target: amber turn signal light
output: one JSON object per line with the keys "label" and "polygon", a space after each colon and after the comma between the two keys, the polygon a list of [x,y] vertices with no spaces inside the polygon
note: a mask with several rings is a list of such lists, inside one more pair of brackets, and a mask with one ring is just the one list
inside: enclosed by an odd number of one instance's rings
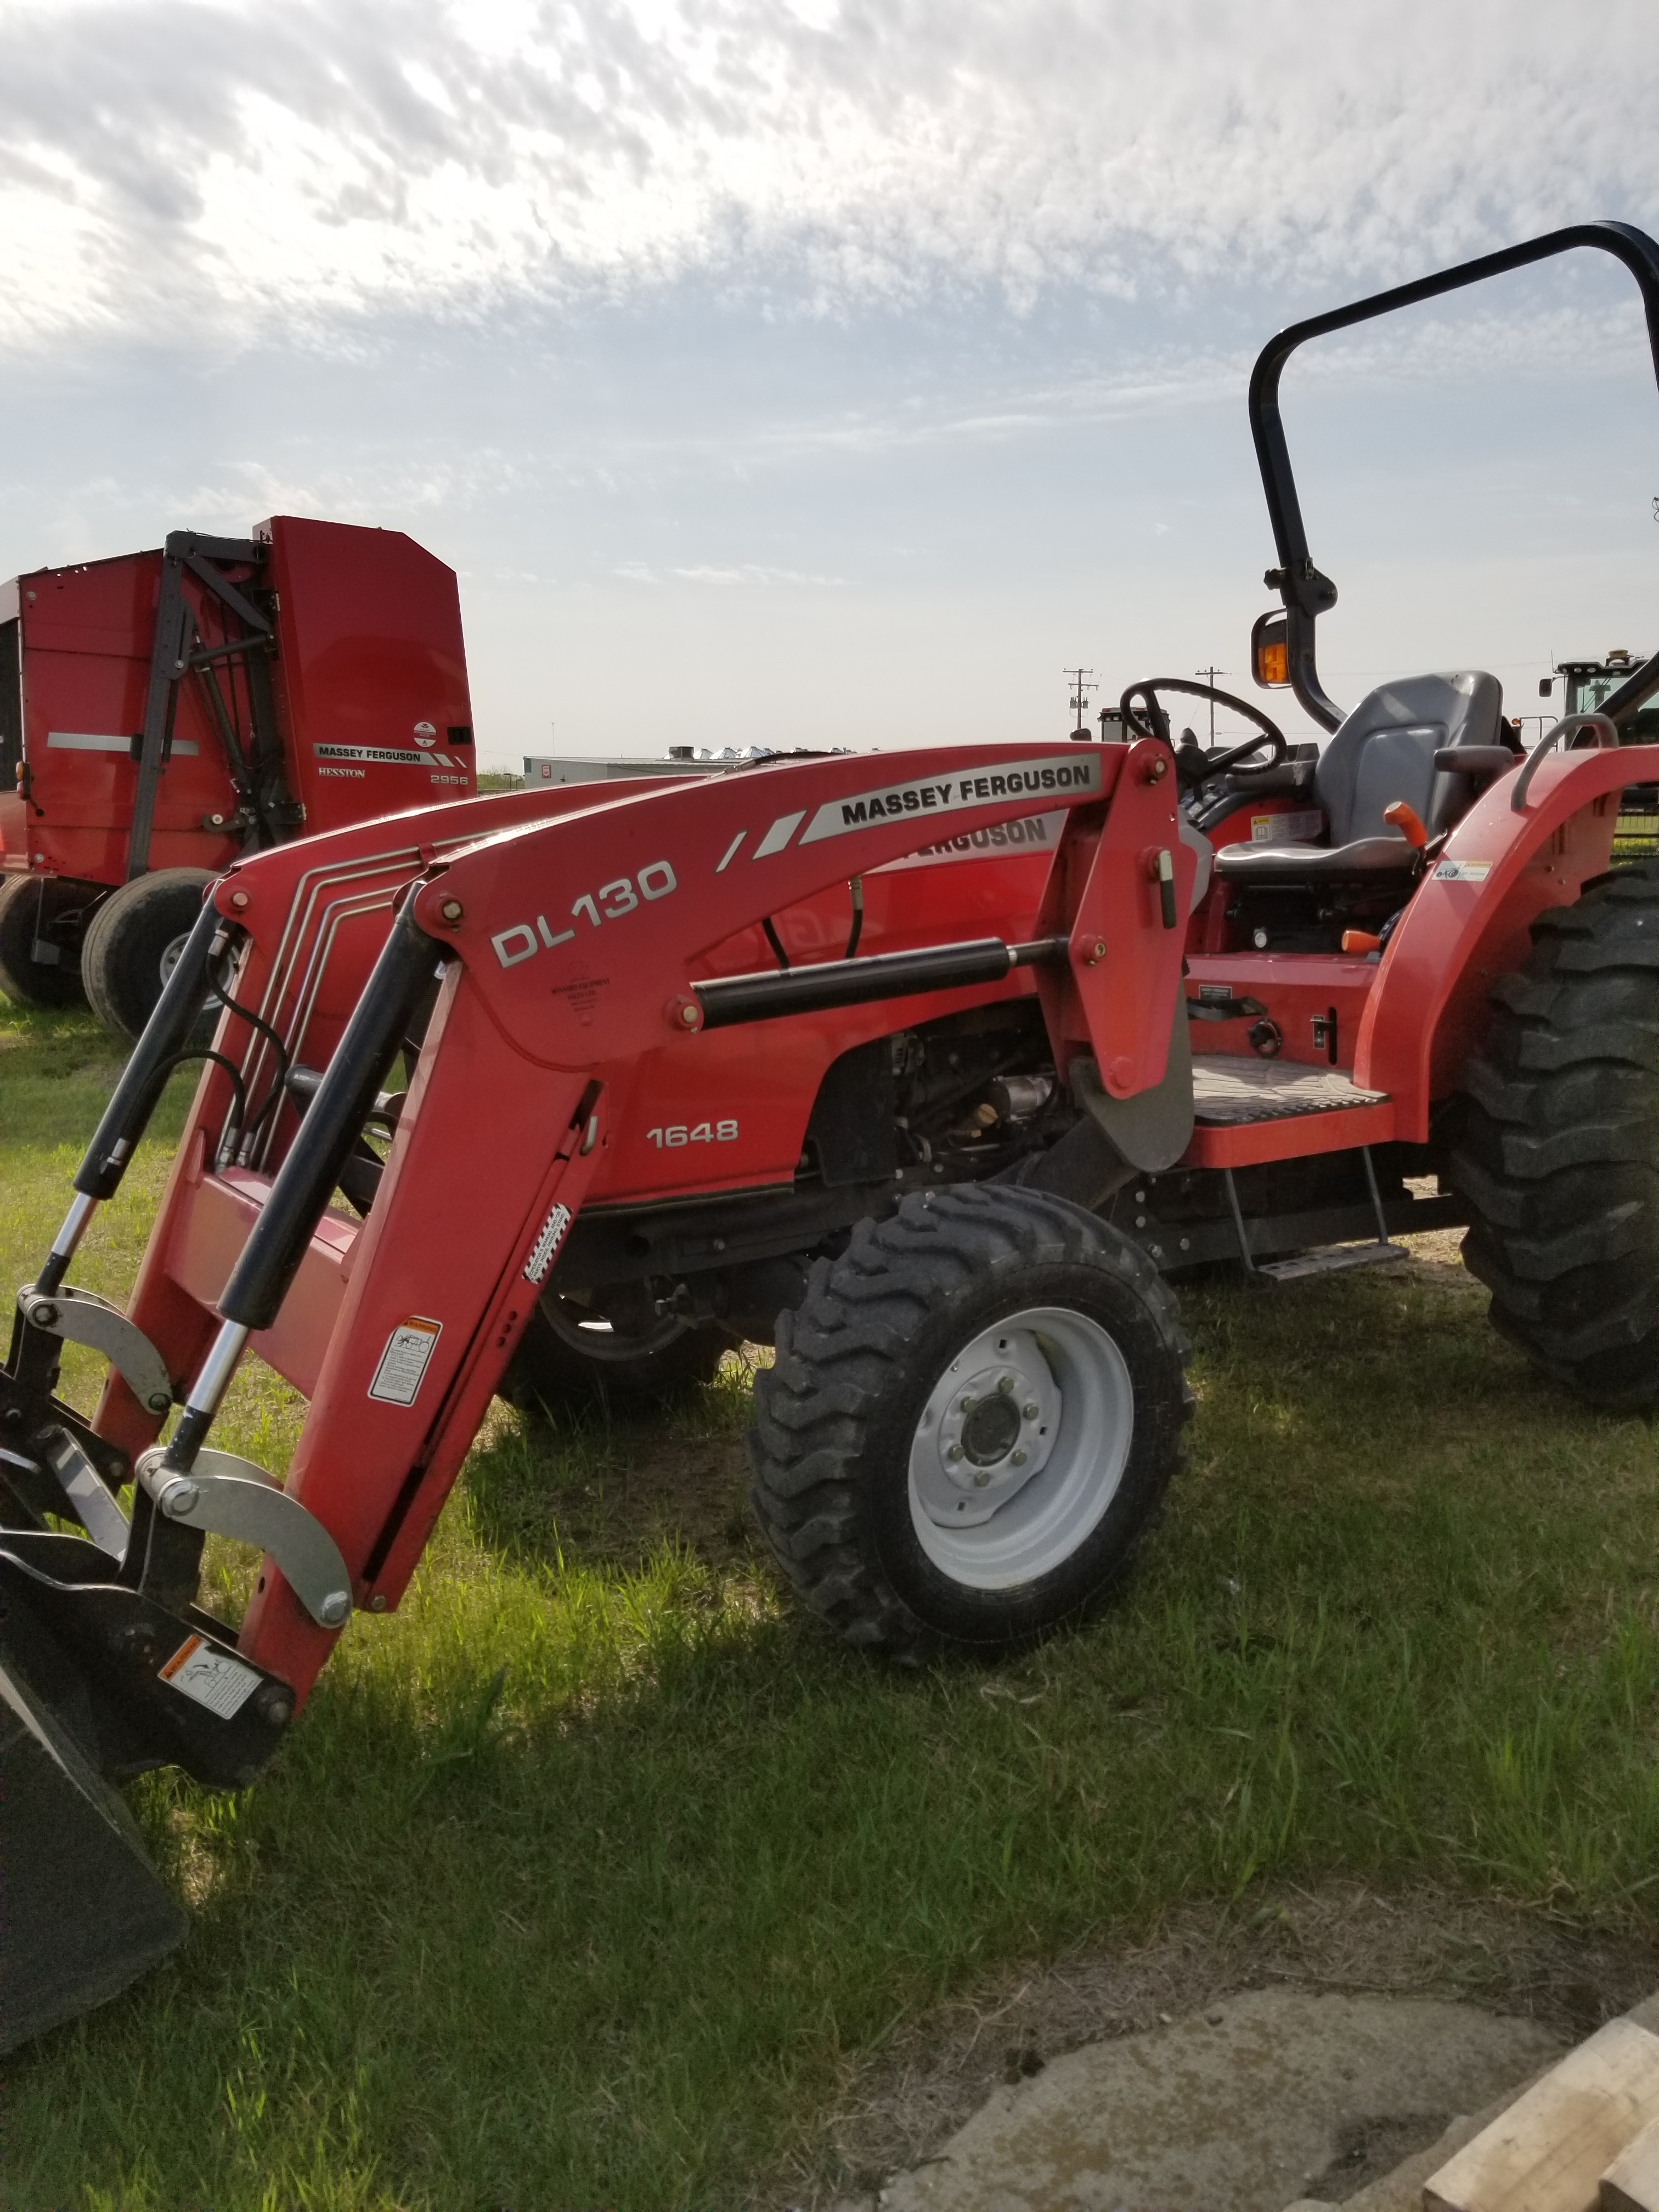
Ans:
{"label": "amber turn signal light", "polygon": [[1259,617],[1253,627],[1251,637],[1251,667],[1255,683],[1261,688],[1286,688],[1290,683],[1287,618],[1283,611],[1274,611]]}

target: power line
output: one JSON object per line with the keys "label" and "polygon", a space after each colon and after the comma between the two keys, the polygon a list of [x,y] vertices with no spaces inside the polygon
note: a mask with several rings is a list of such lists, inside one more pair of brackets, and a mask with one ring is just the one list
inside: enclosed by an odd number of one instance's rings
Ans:
{"label": "power line", "polygon": [[1088,694],[1099,687],[1097,680],[1092,680],[1095,673],[1091,669],[1078,666],[1062,671],[1073,683],[1069,703],[1077,718],[1073,733],[1087,734],[1084,719],[1086,712]]}
{"label": "power line", "polygon": [[[1198,676],[1204,678],[1212,690],[1217,675],[1229,672],[1212,666],[1208,668],[1199,667],[1194,672]],[[1215,702],[1212,697],[1209,702],[1209,749],[1213,750],[1215,744]]]}

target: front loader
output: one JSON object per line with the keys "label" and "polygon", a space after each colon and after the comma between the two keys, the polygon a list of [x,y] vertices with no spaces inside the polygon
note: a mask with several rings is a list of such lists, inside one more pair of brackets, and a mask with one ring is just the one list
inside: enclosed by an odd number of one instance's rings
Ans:
{"label": "front loader", "polygon": [[[398,1606],[494,1393],[535,1394],[550,1334],[769,1340],[750,1442],[756,1512],[784,1577],[846,1641],[896,1656],[1006,1649],[1084,1614],[1121,1577],[1181,1460],[1186,1346],[1170,1276],[1228,1259],[1267,1283],[1398,1258],[1401,1231],[1463,1222],[1502,1324],[1588,1396],[1612,1404],[1659,1402],[1659,875],[1607,866],[1623,787],[1659,780],[1659,747],[1620,747],[1616,717],[1659,686],[1659,666],[1522,759],[1492,677],[1474,670],[1401,678],[1343,717],[1318,687],[1307,602],[1329,589],[1282,530],[1287,630],[1265,625],[1261,662],[1338,722],[1316,757],[1243,702],[1260,732],[1220,756],[1169,742],[1166,681],[1125,695],[1130,741],[777,757],[730,772],[488,797],[343,829],[241,860],[216,883],[79,1169],[63,1229],[18,1306],[0,1394],[0,1566],[10,1861],[56,1833],[56,1863],[6,1924],[3,2037],[13,2042],[97,2000],[179,1938],[179,1920],[138,1852],[112,1785],[166,1762],[222,1788],[251,1784],[276,1751],[351,1616]],[[70,1281],[88,1223],[118,1188],[207,992],[222,1011],[159,1214],[125,1312]],[[292,1382],[310,1408],[284,1480],[216,1446],[213,1424],[239,1363],[252,1352]],[[201,1608],[198,1570],[209,1532],[262,1554],[256,1590],[239,1625]],[[1559,241],[1617,246],[1648,301],[1659,363],[1659,250],[1638,234],[1591,226]],[[90,1421],[57,1395],[63,1343],[94,1346],[111,1370]]]}

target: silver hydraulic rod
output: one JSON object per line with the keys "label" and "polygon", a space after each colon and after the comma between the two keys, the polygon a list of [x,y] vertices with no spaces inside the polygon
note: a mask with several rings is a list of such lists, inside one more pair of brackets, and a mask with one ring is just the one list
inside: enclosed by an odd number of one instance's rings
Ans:
{"label": "silver hydraulic rod", "polygon": [[50,1296],[62,1286],[69,1267],[100,1201],[96,1197],[79,1192],[76,1193],[35,1284],[34,1288]]}
{"label": "silver hydraulic rod", "polygon": [[246,1324],[222,1322],[189,1391],[179,1425],[167,1448],[163,1465],[167,1474],[186,1473],[192,1467],[230,1384],[252,1332]]}

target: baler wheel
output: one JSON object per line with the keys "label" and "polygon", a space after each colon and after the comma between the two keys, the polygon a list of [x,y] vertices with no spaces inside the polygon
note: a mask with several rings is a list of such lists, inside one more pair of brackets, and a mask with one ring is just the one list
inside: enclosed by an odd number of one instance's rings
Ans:
{"label": "baler wheel", "polygon": [[803,1601],[852,1644],[912,1657],[944,1646],[983,1652],[1018,1645],[1092,1608],[1124,1571],[1182,1457],[1181,1431],[1193,1402],[1182,1370],[1189,1351],[1174,1297],[1149,1259],[1118,1232],[1071,1202],[1024,1188],[980,1183],[910,1195],[887,1220],[860,1224],[842,1257],[816,1263],[803,1304],[780,1317],[775,1365],[756,1376],[751,1495],[772,1551]]}
{"label": "baler wheel", "polygon": [[1650,861],[1599,879],[1574,905],[1546,910],[1533,925],[1534,946],[1523,969],[1500,978],[1492,993],[1492,1024],[1485,1044],[1463,1073],[1468,1117],[1450,1171],[1474,1217],[1463,1246],[1465,1262],[1492,1292],[1492,1323],[1542,1369],[1593,1403],[1613,1409],[1649,1409],[1659,1402],[1659,863]]}
{"label": "baler wheel", "polygon": [[23,1007],[58,1008],[82,1004],[83,994],[80,974],[73,966],[48,966],[34,960],[33,948],[42,917],[42,896],[52,897],[50,881],[27,875],[10,875],[0,879],[0,991],[15,1004]]}
{"label": "baler wheel", "polygon": [[[87,929],[82,949],[82,972],[89,1004],[106,1028],[134,1042],[141,1035],[200,909],[204,890],[214,878],[207,870],[178,867],[156,871],[121,885],[97,908]],[[216,1017],[210,1011],[204,1015],[199,1042],[206,1043]]]}

